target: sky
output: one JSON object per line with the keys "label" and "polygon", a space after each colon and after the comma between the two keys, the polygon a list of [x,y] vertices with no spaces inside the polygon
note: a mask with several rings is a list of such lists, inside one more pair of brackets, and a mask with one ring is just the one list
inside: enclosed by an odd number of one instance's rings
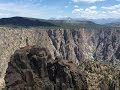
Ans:
{"label": "sky", "polygon": [[65,18],[69,17],[74,18],[93,19],[100,19],[105,18],[107,19],[112,18],[119,19],[120,17],[120,0],[0,0],[0,18],[10,17],[19,16],[26,17],[39,18],[44,19],[55,18],[59,19],[60,18]]}

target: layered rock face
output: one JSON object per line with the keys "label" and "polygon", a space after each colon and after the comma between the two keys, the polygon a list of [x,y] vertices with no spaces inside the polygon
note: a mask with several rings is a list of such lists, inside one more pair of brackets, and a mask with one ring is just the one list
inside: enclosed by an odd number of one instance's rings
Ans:
{"label": "layered rock face", "polygon": [[5,78],[4,77],[5,83],[6,85],[4,89],[7,90],[119,90],[120,88],[120,77],[119,79],[120,72],[116,70],[108,65],[104,64],[94,61],[89,60],[81,61],[79,64],[81,65],[76,65],[76,63],[70,60],[65,60],[60,57],[57,56],[55,59],[53,59],[48,49],[44,47],[38,46],[27,46],[25,47],[20,49],[15,51],[15,52],[11,57],[10,61],[8,64],[8,69],[7,67]]}
{"label": "layered rock face", "polygon": [[11,56],[11,59],[9,63],[8,62],[8,67],[6,73],[5,80],[6,86],[6,90],[87,90],[87,82],[84,73],[80,71],[80,70],[76,64],[71,61],[64,60],[59,57],[56,57],[56,60],[52,59],[51,55],[48,49],[43,47],[37,46],[31,46],[33,47],[28,46],[16,51],[15,51],[14,55]]}
{"label": "layered rock face", "polygon": [[119,69],[119,65],[120,53],[119,55],[120,49],[120,31],[118,30],[104,29],[104,28],[100,30],[89,30],[81,29],[77,30],[71,29],[50,29],[30,28],[23,28],[1,27],[0,30],[0,87],[4,87],[5,86],[4,79],[6,71],[6,70],[8,67],[8,63],[10,60],[11,55],[18,49],[27,45],[33,46],[34,45],[44,46],[45,45],[49,50],[53,59],[55,59],[56,56],[60,56],[65,60],[71,60],[77,64],[78,65],[79,65],[81,61],[85,61],[87,59],[91,60],[95,60],[101,62],[109,64],[117,65],[118,66],[117,69]]}

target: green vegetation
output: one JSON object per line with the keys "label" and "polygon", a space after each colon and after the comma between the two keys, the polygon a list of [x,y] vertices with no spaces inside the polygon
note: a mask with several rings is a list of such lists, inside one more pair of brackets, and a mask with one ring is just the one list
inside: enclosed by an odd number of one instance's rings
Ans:
{"label": "green vegetation", "polygon": [[[113,88],[112,90],[120,90],[119,89],[119,85],[117,84],[119,80],[119,77],[120,71],[116,68],[110,65],[96,61],[92,60],[85,60],[81,62],[80,63],[79,68],[83,69],[82,70],[86,72],[87,82],[90,89],[93,90],[94,88],[98,88],[99,86],[99,89],[97,90],[111,90],[111,89],[108,88]],[[113,89],[115,88],[116,86],[116,89]]]}

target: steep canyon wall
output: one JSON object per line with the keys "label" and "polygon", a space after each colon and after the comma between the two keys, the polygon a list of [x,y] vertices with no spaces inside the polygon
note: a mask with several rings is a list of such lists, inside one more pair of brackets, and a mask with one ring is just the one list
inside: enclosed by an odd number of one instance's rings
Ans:
{"label": "steep canyon wall", "polygon": [[98,30],[91,30],[81,29],[77,30],[71,29],[48,29],[30,28],[17,28],[5,27],[1,27],[0,30],[0,87],[4,86],[4,79],[7,67],[8,67],[8,63],[10,60],[11,55],[18,49],[26,46],[27,45],[33,46],[34,45],[47,46],[53,58],[57,57],[55,56],[60,56],[64,59],[67,60],[71,60],[77,64],[81,61],[88,59],[96,60],[102,62],[110,64],[118,64],[120,57],[120,31],[118,30],[112,30],[108,29]]}

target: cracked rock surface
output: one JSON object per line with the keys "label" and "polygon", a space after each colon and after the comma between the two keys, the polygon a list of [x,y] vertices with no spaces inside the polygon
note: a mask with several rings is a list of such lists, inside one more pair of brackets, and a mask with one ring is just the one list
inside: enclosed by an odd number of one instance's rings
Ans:
{"label": "cracked rock surface", "polygon": [[48,49],[40,46],[27,46],[25,47],[20,49],[15,51],[15,52],[11,57],[9,64],[8,62],[8,67],[6,73],[5,79],[6,87],[5,89],[8,90],[87,90],[87,82],[84,73],[80,71],[80,70],[76,65],[74,62],[65,60],[59,57],[57,57],[54,59],[52,59],[51,55]]}
{"label": "cracked rock surface", "polygon": [[[120,71],[120,31],[119,29],[101,28],[102,29],[88,30],[83,28],[77,29],[48,29],[46,28],[42,29],[38,27],[34,28],[10,27],[0,27],[0,89],[5,87],[6,85],[4,78],[5,78],[6,72],[6,68],[7,70],[9,65],[8,62],[13,59],[12,55],[18,51],[15,50],[19,50],[21,47],[38,45],[41,46],[46,46],[51,55],[53,59],[54,62],[57,55],[58,56],[62,57],[61,60],[67,61],[71,61],[75,63],[80,66],[82,62],[84,62],[83,63],[80,70],[87,72],[87,81],[89,90],[95,89],[96,90],[100,90],[95,88],[101,87],[99,86],[101,85],[107,85],[109,88],[109,79],[114,79],[114,75],[113,77],[110,77],[114,74],[115,74],[115,81],[111,80],[110,81],[110,85],[114,86],[114,82],[117,83],[117,87],[119,87],[120,86],[118,78],[119,78],[119,74],[116,75],[116,71]],[[23,61],[19,63],[19,60],[15,61],[20,64],[17,64],[23,68],[30,67],[34,69],[36,68],[33,65],[29,66],[25,64],[24,63],[24,59]],[[92,63],[91,64],[91,60],[95,62],[96,63],[98,63],[97,66]],[[76,71],[75,67],[70,69],[72,70],[70,71]],[[106,80],[107,82],[104,81],[106,76],[108,76],[108,80]],[[28,71],[26,75],[30,74],[28,69],[27,69]],[[52,68],[54,72],[54,67],[52,67]],[[111,69],[112,66],[115,69]],[[28,49],[25,50],[29,50],[29,47]],[[107,63],[107,66],[103,66],[106,65]],[[46,63],[50,64],[47,62],[46,62]],[[32,76],[33,75],[29,76],[32,77]],[[38,57],[33,57],[36,58]],[[95,79],[93,78],[96,77]],[[113,83],[112,85],[111,82]]]}

